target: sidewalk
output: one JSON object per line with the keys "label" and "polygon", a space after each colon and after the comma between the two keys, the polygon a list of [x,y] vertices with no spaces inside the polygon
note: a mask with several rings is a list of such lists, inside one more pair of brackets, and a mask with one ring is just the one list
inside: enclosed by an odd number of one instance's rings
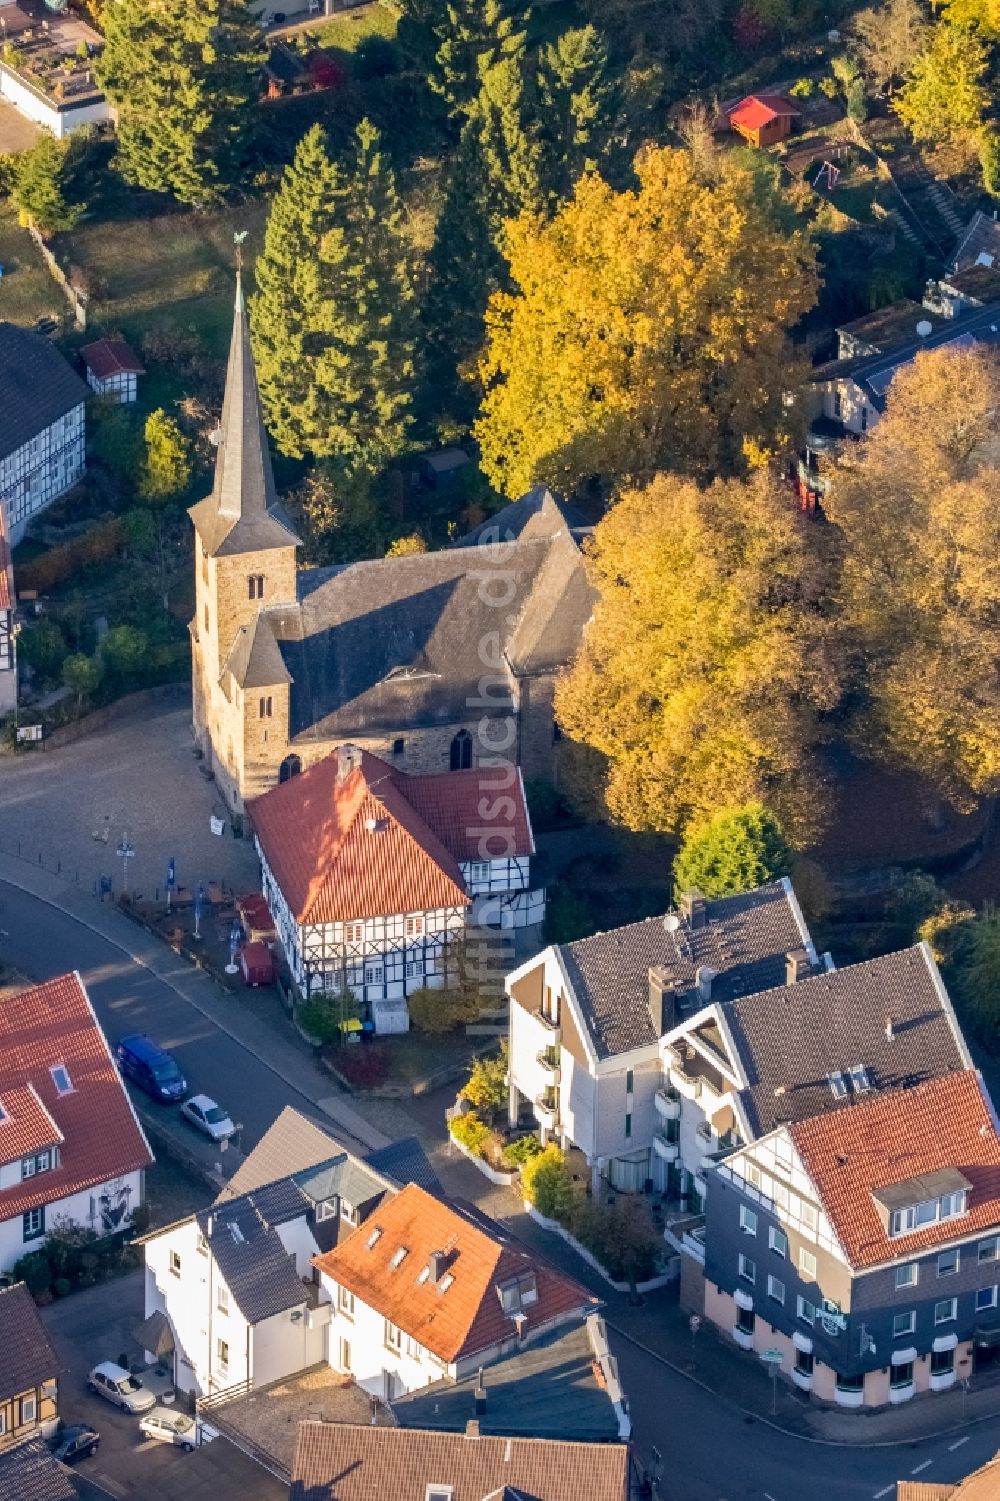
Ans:
{"label": "sidewalk", "polygon": [[903,1445],[956,1431],[971,1423],[1000,1418],[1000,1380],[977,1388],[974,1380],[967,1396],[959,1387],[945,1393],[918,1396],[904,1405],[871,1412],[846,1412],[819,1406],[779,1376],[774,1389],[765,1365],[758,1356],[738,1350],[705,1320],[692,1341],[688,1314],[680,1309],[673,1288],[647,1296],[639,1308],[630,1307],[626,1299],[611,1293],[606,1318],[609,1327],[733,1407],[790,1435],[820,1443],[849,1446]]}

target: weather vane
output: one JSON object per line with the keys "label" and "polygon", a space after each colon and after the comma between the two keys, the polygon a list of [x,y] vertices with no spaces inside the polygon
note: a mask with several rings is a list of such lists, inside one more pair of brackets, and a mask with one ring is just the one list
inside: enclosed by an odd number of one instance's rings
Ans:
{"label": "weather vane", "polygon": [[234,243],[236,247],[236,258],[237,270],[242,270],[243,259],[242,248],[248,232],[247,230],[243,230],[234,233]]}

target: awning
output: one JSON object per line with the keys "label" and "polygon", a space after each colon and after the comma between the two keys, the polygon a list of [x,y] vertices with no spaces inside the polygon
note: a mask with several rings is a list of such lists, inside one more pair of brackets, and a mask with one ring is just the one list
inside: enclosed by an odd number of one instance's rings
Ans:
{"label": "awning", "polygon": [[936,1337],[933,1341],[932,1348],[933,1352],[940,1353],[956,1348],[958,1341],[957,1333],[953,1332],[946,1335]]}
{"label": "awning", "polygon": [[811,1353],[813,1349],[813,1342],[811,1338],[797,1330],[792,1333],[792,1340],[795,1348],[805,1353]]}
{"label": "awning", "polygon": [[908,1348],[894,1351],[891,1356],[891,1366],[898,1366],[912,1363],[916,1361],[918,1357],[918,1351],[914,1348],[910,1347]]}
{"label": "awning", "polygon": [[154,1311],[135,1331],[135,1337],[142,1348],[159,1358],[172,1354],[175,1348],[175,1342],[169,1321],[163,1311]]}
{"label": "awning", "polygon": [[737,1306],[747,1311],[752,1310],[753,1306],[753,1297],[739,1288],[735,1288],[733,1295],[733,1299]]}

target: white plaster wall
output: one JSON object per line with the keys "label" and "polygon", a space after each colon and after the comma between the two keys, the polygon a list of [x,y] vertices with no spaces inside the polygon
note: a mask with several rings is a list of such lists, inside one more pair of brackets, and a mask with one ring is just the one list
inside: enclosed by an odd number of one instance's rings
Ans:
{"label": "white plaster wall", "polygon": [[[128,1189],[129,1212],[121,1222],[121,1228],[126,1228],[129,1221],[131,1209],[143,1201],[143,1175],[140,1169],[104,1184],[100,1184],[91,1189],[45,1204],[45,1220],[46,1232],[50,1231],[57,1220],[66,1220],[104,1234],[96,1202],[103,1190],[107,1190],[115,1195],[119,1189]],[[10,1271],[21,1256],[44,1245],[46,1237],[41,1236],[26,1243],[23,1237],[23,1217],[20,1215],[0,1223],[0,1271]],[[44,1175],[39,1175],[33,1182],[41,1185]],[[15,1182],[20,1182],[19,1164]]]}
{"label": "white plaster wall", "polygon": [[59,139],[81,125],[112,120],[112,110],[105,99],[90,104],[61,111],[39,96],[6,67],[0,65],[0,97],[4,97],[25,116],[46,127]]}
{"label": "white plaster wall", "polygon": [[[323,1359],[325,1330],[318,1328],[309,1329],[304,1307],[296,1310],[288,1310],[261,1321],[251,1329],[251,1362],[254,1385],[261,1386],[299,1371]],[[302,1314],[300,1318],[293,1320],[292,1313]]]}
{"label": "white plaster wall", "polygon": [[553,1034],[536,1015],[528,1012],[516,1002],[512,1001],[509,1008],[509,1068],[511,1080],[526,1098],[533,1101],[544,1093],[548,1080],[537,1060],[537,1054],[550,1045]]}
{"label": "white plaster wall", "polygon": [[[625,1156],[651,1146],[656,1120],[653,1102],[655,1091],[663,1081],[657,1048],[654,1044],[642,1053],[633,1053],[622,1059],[614,1059],[614,1067],[603,1068],[596,1078],[594,1095],[595,1117],[594,1129],[596,1154],[602,1157]],[[630,1098],[626,1090],[628,1066],[633,1072],[633,1090]],[[625,1122],[628,1112],[632,1117],[631,1137],[625,1136]]]}
{"label": "white plaster wall", "polygon": [[402,1333],[400,1352],[392,1350],[385,1345],[385,1317],[355,1297],[353,1317],[348,1317],[337,1308],[337,1285],[323,1273],[321,1283],[333,1306],[329,1334],[328,1361],[337,1370],[340,1338],[347,1339],[351,1348],[351,1372],[360,1386],[376,1396],[386,1395],[385,1371],[392,1372],[394,1380],[393,1396],[421,1388],[447,1374],[447,1366],[434,1362],[428,1352]]}
{"label": "white plaster wall", "polygon": [[596,1125],[598,1082],[588,1069],[579,1063],[563,1048],[561,1052],[560,1115],[559,1130],[591,1160],[599,1155]]}
{"label": "white plaster wall", "polygon": [[294,1254],[297,1274],[301,1277],[311,1278],[312,1268],[312,1257],[319,1253],[319,1249],[306,1218],[303,1216],[275,1227],[276,1232],[285,1249],[290,1255]]}
{"label": "white plaster wall", "polygon": [[[179,1389],[200,1395],[246,1380],[252,1374],[247,1368],[247,1325],[212,1257],[198,1250],[198,1226],[190,1220],[145,1243],[146,1277],[145,1316],[155,1311],[166,1312],[175,1337],[174,1380]],[[222,1338],[229,1345],[229,1367],[222,1367],[218,1360],[218,1341]],[[176,1251],[180,1257],[180,1276],[170,1272],[170,1251]],[[220,1286],[224,1290],[228,1312],[219,1309]]]}

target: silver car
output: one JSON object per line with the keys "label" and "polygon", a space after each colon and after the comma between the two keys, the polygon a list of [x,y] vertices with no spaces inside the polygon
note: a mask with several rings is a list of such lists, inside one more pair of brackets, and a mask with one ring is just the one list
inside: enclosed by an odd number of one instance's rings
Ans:
{"label": "silver car", "polygon": [[190,1097],[181,1107],[181,1113],[192,1125],[215,1141],[227,1139],[235,1133],[235,1126],[224,1110],[211,1098],[202,1094],[197,1094]]}
{"label": "silver car", "polygon": [[157,1406],[141,1417],[139,1427],[144,1435],[163,1441],[178,1445],[186,1452],[191,1452],[198,1442],[197,1429],[195,1420],[185,1412],[164,1406]]}
{"label": "silver car", "polygon": [[142,1387],[141,1382],[122,1366],[112,1362],[102,1362],[91,1370],[88,1377],[88,1388],[125,1411],[134,1414],[144,1413],[156,1406],[156,1398],[152,1393]]}

